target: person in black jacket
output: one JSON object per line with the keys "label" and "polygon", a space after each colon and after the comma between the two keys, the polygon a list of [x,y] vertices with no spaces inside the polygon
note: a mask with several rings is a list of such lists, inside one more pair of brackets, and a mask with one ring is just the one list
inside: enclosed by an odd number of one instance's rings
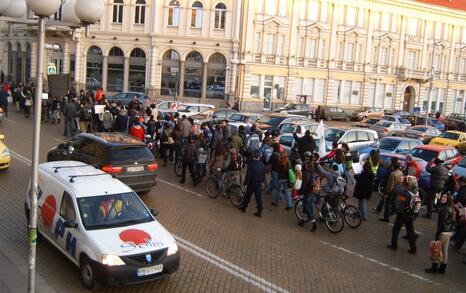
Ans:
{"label": "person in black jacket", "polygon": [[239,209],[244,213],[251,199],[252,194],[254,193],[256,201],[257,207],[257,211],[254,215],[261,218],[261,213],[263,208],[262,201],[262,193],[261,195],[262,188],[262,184],[265,180],[266,171],[266,167],[260,160],[262,153],[258,150],[256,150],[253,155],[253,159],[248,165],[247,171],[244,183],[247,187],[246,192],[241,205]]}
{"label": "person in black jacket", "polygon": [[434,161],[435,166],[432,168],[432,161],[426,166],[426,170],[430,173],[430,188],[427,196],[425,202],[427,209],[426,215],[423,215],[424,218],[431,219],[432,215],[433,200],[436,194],[444,190],[446,183],[448,179],[448,169],[442,165],[443,161],[437,157]]}
{"label": "person in black jacket", "polygon": [[372,193],[372,189],[374,178],[374,174],[372,171],[372,166],[370,162],[366,161],[363,166],[363,170],[361,174],[357,177],[357,181],[354,190],[353,196],[358,199],[358,203],[359,203],[358,207],[361,213],[362,220],[366,221],[368,212],[368,201],[370,198]]}
{"label": "person in black jacket", "polygon": [[182,174],[181,179],[179,182],[183,184],[185,183],[186,174],[186,170],[188,167],[193,183],[193,185],[196,186],[196,174],[194,169],[195,163],[196,158],[197,159],[198,155],[197,148],[191,136],[188,137],[188,142],[185,147],[182,159]]}
{"label": "person in black jacket", "polygon": [[303,137],[299,138],[296,133],[292,133],[295,140],[298,145],[298,149],[301,156],[301,158],[304,162],[304,153],[308,151],[310,152],[314,152],[316,145],[315,141],[311,134],[309,130],[306,130],[305,134]]}
{"label": "person in black jacket", "polygon": [[435,237],[435,239],[441,242],[442,252],[442,260],[439,268],[439,262],[433,262],[431,268],[425,269],[426,273],[430,273],[434,274],[439,273],[444,274],[445,272],[448,260],[448,254],[449,242],[454,228],[455,216],[455,210],[453,204],[452,197],[450,193],[443,193],[439,199],[438,208],[438,214],[437,231]]}
{"label": "person in black jacket", "polygon": [[[314,181],[318,175],[315,169],[314,162],[310,160],[306,160],[304,164],[304,170],[301,188],[300,193],[303,194],[303,207],[305,212],[308,216],[312,224],[311,232],[316,231],[317,227],[316,220],[313,211],[313,207],[316,201],[316,195],[317,189],[316,191],[317,186],[315,186]],[[302,220],[297,224],[303,228],[305,222]]]}

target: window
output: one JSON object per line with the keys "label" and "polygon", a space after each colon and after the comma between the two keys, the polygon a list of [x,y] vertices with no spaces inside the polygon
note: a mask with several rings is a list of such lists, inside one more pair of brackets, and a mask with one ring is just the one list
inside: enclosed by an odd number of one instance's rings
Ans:
{"label": "window", "polygon": [[356,48],[355,57],[355,63],[361,63],[361,56],[362,48],[362,44],[358,44]]}
{"label": "window", "polygon": [[352,82],[350,81],[345,81],[344,85],[344,89],[343,94],[340,99],[341,99],[340,102],[345,104],[349,104],[352,92]]}
{"label": "window", "polygon": [[266,3],[266,14],[271,15],[276,15],[277,7],[277,0],[267,0]]}
{"label": "window", "polygon": [[338,103],[339,103],[340,91],[340,89],[342,81],[340,80],[334,80],[333,97],[335,102]]}
{"label": "window", "polygon": [[394,66],[396,65],[395,58],[395,50],[393,47],[390,52],[390,58],[388,62],[388,64]]}
{"label": "window", "polygon": [[76,216],[73,202],[71,196],[65,191],[63,195],[61,204],[60,209],[60,216],[66,221],[70,220],[75,221],[76,221]]}
{"label": "window", "polygon": [[372,64],[377,64],[378,62],[378,57],[377,53],[378,51],[378,47],[376,46],[374,46],[372,52]]}
{"label": "window", "polygon": [[356,142],[357,140],[357,138],[356,131],[351,131],[349,132],[348,132],[345,138],[345,139],[347,143]]}
{"label": "window", "polygon": [[354,44],[352,43],[348,43],[347,45],[346,43],[345,61],[348,62],[353,62],[354,55]]}
{"label": "window", "polygon": [[225,99],[225,89],[226,67],[226,58],[222,54],[218,53],[214,53],[208,60],[207,81],[207,98],[221,99]]}
{"label": "window", "polygon": [[178,52],[174,50],[169,50],[164,53],[162,61],[162,67],[161,90],[161,95],[172,96],[178,96],[179,83],[180,57]]}
{"label": "window", "polygon": [[311,39],[309,40],[308,49],[308,58],[316,59],[316,50],[317,40],[315,39]]}
{"label": "window", "polygon": [[139,48],[134,48],[130,55],[129,66],[129,91],[145,92],[145,87],[146,65],[146,55],[143,50]]}
{"label": "window", "polygon": [[146,4],[145,0],[138,0],[136,1],[135,12],[135,24],[144,24],[145,22],[145,12]]}
{"label": "window", "polygon": [[102,52],[100,48],[96,46],[93,46],[88,49],[87,53],[87,57],[86,64],[87,65],[86,72],[86,88],[96,89],[96,88],[101,86],[102,81],[103,65],[103,57]]}
{"label": "window", "polygon": [[318,19],[319,7],[318,2],[314,0],[310,0],[309,2],[308,11],[308,19],[310,20],[317,21]]}
{"label": "window", "polygon": [[121,24],[122,23],[123,15],[123,0],[114,0],[113,3],[113,15],[112,22]]}
{"label": "window", "polygon": [[269,55],[274,54],[274,50],[275,46],[274,47],[275,39],[275,35],[271,34],[266,34],[265,37],[265,44],[264,53]]}
{"label": "window", "polygon": [[175,0],[171,0],[173,1],[170,1],[168,11],[168,25],[177,27],[179,24],[180,6],[179,1]]}
{"label": "window", "polygon": [[286,16],[287,14],[287,10],[288,0],[279,0],[280,2],[279,11],[279,15],[282,16]]}
{"label": "window", "polygon": [[368,133],[366,132],[361,131],[357,131],[358,142],[359,141],[365,141],[374,140],[370,138]]}
{"label": "window", "polygon": [[274,85],[275,97],[279,99],[284,99],[285,97],[285,76],[275,76],[274,81]]}
{"label": "window", "polygon": [[184,92],[184,96],[188,97],[199,98],[201,97],[201,89],[203,74],[202,75],[203,67],[203,58],[201,54],[197,51],[193,51],[186,56],[185,69]]}
{"label": "window", "polygon": [[124,74],[124,54],[121,49],[117,47],[113,47],[109,52],[108,63],[108,73],[107,90],[113,92],[123,92]]}
{"label": "window", "polygon": [[255,52],[257,53],[261,53],[261,34],[260,32],[256,32],[255,37]]}
{"label": "window", "polygon": [[383,47],[382,49],[381,47],[380,63],[382,65],[387,65],[387,53],[388,49],[385,47]]}
{"label": "window", "polygon": [[300,37],[298,43],[298,57],[304,57],[304,50],[305,44],[304,37]]}
{"label": "window", "polygon": [[362,82],[353,81],[352,87],[351,98],[351,104],[358,105],[361,103]]}
{"label": "window", "polygon": [[416,66],[416,51],[408,51],[407,64],[407,68],[414,69]]}
{"label": "window", "polygon": [[382,15],[381,28],[380,28],[381,30],[386,32],[389,31],[390,25],[390,14],[387,13],[383,13]]}
{"label": "window", "polygon": [[325,51],[326,41],[323,39],[321,39],[320,42],[320,59],[325,59]]}
{"label": "window", "polygon": [[346,19],[346,25],[351,26],[351,27],[355,26],[356,22],[356,8],[354,7],[349,7],[347,8]]}
{"label": "window", "polygon": [[312,78],[304,78],[304,83],[303,94],[308,94],[312,95],[314,91],[314,79]]}
{"label": "window", "polygon": [[215,15],[214,28],[217,29],[225,29],[226,8],[225,4],[221,3],[218,3],[215,7]]}
{"label": "window", "polygon": [[396,15],[392,15],[391,27],[391,31],[393,32],[397,32],[397,25],[398,17]]}
{"label": "window", "polygon": [[359,8],[358,11],[358,27],[360,28],[364,28],[365,14],[365,12],[363,8]]}
{"label": "window", "polygon": [[202,27],[203,13],[203,6],[201,2],[197,1],[193,3],[191,13],[191,27],[197,28],[201,28]]}
{"label": "window", "polygon": [[[294,81],[292,88],[292,91],[293,95],[300,95],[302,94],[303,78],[296,77],[295,76]],[[297,98],[296,98],[297,100],[299,99]]]}
{"label": "window", "polygon": [[260,79],[260,75],[251,75],[251,88],[250,93],[251,97],[255,98],[259,97]]}
{"label": "window", "polygon": [[437,22],[435,25],[435,31],[434,38],[436,39],[440,39],[442,38],[443,26],[444,24]]}
{"label": "window", "polygon": [[325,2],[320,2],[321,7],[320,20],[320,21],[324,22],[327,22],[328,12],[328,4]]}
{"label": "window", "polygon": [[462,58],[460,62],[459,70],[459,74],[466,74],[466,58]]}
{"label": "window", "polygon": [[417,35],[417,31],[418,21],[416,18],[409,18],[408,21],[408,35],[414,36]]}
{"label": "window", "polygon": [[285,47],[285,35],[280,35],[278,40],[277,49],[277,54],[278,56],[282,56],[284,55]]}

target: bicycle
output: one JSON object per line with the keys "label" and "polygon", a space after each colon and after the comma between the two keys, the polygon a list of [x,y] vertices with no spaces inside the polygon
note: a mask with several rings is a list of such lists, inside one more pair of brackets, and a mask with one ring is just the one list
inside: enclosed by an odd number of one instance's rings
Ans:
{"label": "bicycle", "polygon": [[358,208],[357,208],[353,205],[347,203],[348,195],[343,195],[345,196],[340,197],[339,208],[342,213],[343,213],[346,224],[352,228],[356,228],[360,226],[362,221],[362,217]]}
{"label": "bicycle", "polygon": [[218,169],[211,173],[211,174],[205,183],[205,188],[207,193],[210,198],[217,198],[221,194],[229,199],[232,204],[236,207],[240,207],[243,201],[244,194],[244,190],[242,186],[234,182],[228,172],[222,171]]}

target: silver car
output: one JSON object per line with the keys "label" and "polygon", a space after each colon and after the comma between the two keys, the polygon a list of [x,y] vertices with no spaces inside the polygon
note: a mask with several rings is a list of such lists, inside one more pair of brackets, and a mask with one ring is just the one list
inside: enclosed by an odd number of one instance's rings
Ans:
{"label": "silver car", "polygon": [[412,138],[416,138],[420,140],[425,144],[429,143],[431,139],[440,135],[441,131],[436,128],[432,126],[428,126],[418,125],[410,128],[406,130],[404,136],[407,137]]}
{"label": "silver car", "polygon": [[381,120],[372,126],[371,128],[376,131],[379,137],[392,136],[402,136],[404,133],[405,128],[401,123],[388,121],[384,120]]}
{"label": "silver car", "polygon": [[325,132],[326,151],[330,151],[332,148],[332,143],[336,142],[340,145],[346,143],[349,148],[353,158],[353,160],[357,161],[357,155],[359,150],[363,148],[367,147],[373,144],[378,141],[379,137],[376,131],[370,129],[356,128],[350,129],[332,128],[328,128]]}
{"label": "silver car", "polygon": [[[279,136],[279,142],[282,146],[284,150],[287,154],[289,156],[291,155],[291,151],[295,146],[296,142],[292,133],[286,133]],[[315,151],[318,152],[319,150],[320,139],[314,134],[313,133],[313,137],[316,143],[316,147]],[[298,137],[301,137],[305,134],[297,134]]]}
{"label": "silver car", "polygon": [[400,123],[405,129],[405,130],[411,127],[412,125],[410,121],[407,118],[396,115],[387,115],[381,117],[381,120]]}
{"label": "silver car", "polygon": [[[308,129],[311,133],[315,133],[319,123],[315,122],[315,121],[295,119],[289,118],[285,120],[279,125],[279,129],[281,134],[290,133],[304,134]],[[324,123],[324,130],[328,129],[328,128]]]}

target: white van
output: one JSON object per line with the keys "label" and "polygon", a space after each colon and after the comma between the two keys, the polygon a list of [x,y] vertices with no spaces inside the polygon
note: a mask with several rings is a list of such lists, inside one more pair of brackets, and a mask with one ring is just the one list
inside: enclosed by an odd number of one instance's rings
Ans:
{"label": "white van", "polygon": [[[134,191],[120,181],[108,174],[92,166],[76,161],[54,161],[39,165],[38,183],[39,187],[38,204],[38,234],[45,238],[81,269],[81,278],[86,288],[96,290],[106,285],[137,283],[152,280],[175,272],[179,265],[180,258],[176,241],[173,237],[155,218],[155,211],[149,210]],[[29,223],[30,199],[27,195],[25,205],[26,214]]]}

